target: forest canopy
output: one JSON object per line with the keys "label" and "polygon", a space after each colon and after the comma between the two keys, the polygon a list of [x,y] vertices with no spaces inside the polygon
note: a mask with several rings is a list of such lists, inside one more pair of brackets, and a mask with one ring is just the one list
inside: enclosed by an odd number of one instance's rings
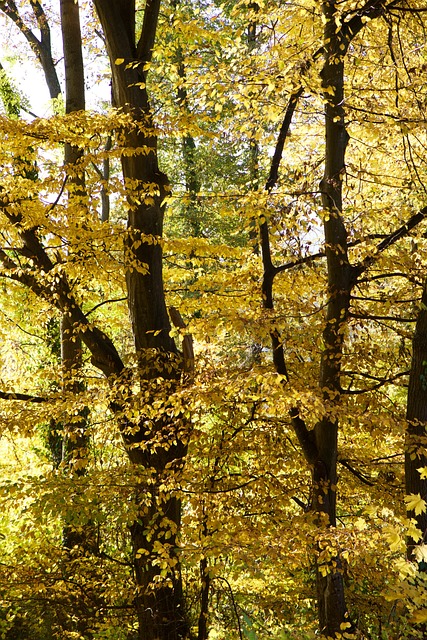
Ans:
{"label": "forest canopy", "polygon": [[198,640],[418,639],[427,638],[427,161],[426,7],[416,0],[224,1],[186,0],[0,0],[0,338],[0,637],[6,640]]}

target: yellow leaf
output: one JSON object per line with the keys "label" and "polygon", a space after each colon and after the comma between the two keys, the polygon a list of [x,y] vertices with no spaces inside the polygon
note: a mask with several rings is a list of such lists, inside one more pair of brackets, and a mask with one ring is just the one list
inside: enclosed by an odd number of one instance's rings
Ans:
{"label": "yellow leaf", "polygon": [[409,537],[411,537],[414,542],[417,542],[423,538],[422,534],[420,530],[421,529],[418,529],[416,525],[416,521],[411,521],[407,528],[407,532],[406,532]]}
{"label": "yellow leaf", "polygon": [[120,65],[124,63],[124,58],[118,58],[115,60],[115,64],[117,65]]}
{"label": "yellow leaf", "polygon": [[416,559],[418,563],[427,561],[427,545],[425,544],[421,544],[416,546],[414,551]]}
{"label": "yellow leaf", "polygon": [[414,623],[423,623],[427,622],[427,608],[425,608],[413,612],[410,618],[409,617],[409,622]]}
{"label": "yellow leaf", "polygon": [[366,529],[367,528],[367,524],[365,520],[363,518],[359,517],[360,518],[357,518],[354,524],[356,529],[360,531],[362,531]]}
{"label": "yellow leaf", "polygon": [[387,540],[389,544],[390,548],[390,550],[394,552],[399,550],[402,540],[402,539],[398,532],[393,528],[393,529],[386,533]]}
{"label": "yellow leaf", "polygon": [[416,470],[420,473],[420,478],[423,479],[427,479],[427,467],[421,467]]}
{"label": "yellow leaf", "polygon": [[419,493],[417,494],[410,494],[405,497],[406,506],[408,510],[414,510],[416,515],[420,515],[426,511],[426,503],[421,497]]}

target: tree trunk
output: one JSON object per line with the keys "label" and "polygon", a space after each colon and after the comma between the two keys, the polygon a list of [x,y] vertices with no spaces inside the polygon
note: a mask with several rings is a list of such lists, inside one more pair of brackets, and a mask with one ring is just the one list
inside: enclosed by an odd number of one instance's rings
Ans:
{"label": "tree trunk", "polygon": [[[60,0],[61,27],[63,42],[66,94],[65,106],[67,114],[85,109],[85,92],[81,34],[78,2],[74,0]],[[61,319],[60,329],[61,343],[61,357],[64,392],[77,397],[84,389],[84,384],[81,378],[82,362],[82,340],[68,313],[64,312]],[[65,473],[78,478],[86,474],[88,438],[87,433],[88,410],[84,408],[75,415],[70,415],[64,427],[62,456]],[[69,563],[64,569],[69,572],[73,572],[73,562],[78,560],[95,546],[95,528],[89,520],[76,527],[65,523],[63,529],[63,546],[69,554]],[[80,207],[84,205],[85,191],[85,183],[84,174],[74,175],[75,168],[85,151],[66,143],[64,149],[65,166],[73,169],[73,174],[68,181],[68,207]],[[89,617],[94,613],[77,598],[74,602],[74,614],[69,631],[76,631],[86,638],[93,637],[90,630]],[[97,593],[92,595],[95,602]]]}
{"label": "tree trunk", "polygon": [[[74,0],[60,0],[61,26],[63,45],[65,73],[66,95],[66,114],[85,109],[85,96],[84,69],[82,51],[82,45],[79,10],[79,4]],[[75,148],[73,157],[70,157],[73,153],[71,145],[66,145],[66,162],[75,162],[82,154],[82,150]]]}
{"label": "tree trunk", "polygon": [[[66,114],[85,109],[85,93],[79,6],[74,0],[60,0],[61,28],[63,44],[65,71],[66,101]],[[78,394],[82,391],[82,383],[78,379],[82,364],[82,342],[66,312],[62,317],[60,326],[61,336],[61,357],[63,373],[63,388],[65,393]],[[77,420],[72,415],[68,420],[63,437],[63,461],[68,472],[76,471],[77,475],[82,475],[85,470],[85,464],[87,444],[86,427],[86,415],[83,411]],[[77,546],[86,546],[85,532],[79,532],[68,526],[64,526],[63,535],[63,543],[65,548],[70,550]],[[68,198],[69,206],[81,206],[80,200],[84,195],[84,176],[69,180],[70,189]],[[66,166],[75,165],[83,155],[83,150],[65,143],[64,158]]]}
{"label": "tree trunk", "polygon": [[[188,203],[185,208],[185,219],[189,225],[190,234],[195,237],[200,237],[202,230],[198,200],[201,186],[197,168],[196,159],[197,148],[194,138],[187,132],[181,139],[181,147],[184,170],[186,191],[188,198]],[[177,97],[179,105],[185,115],[188,115],[189,111],[187,89],[185,84],[186,80],[186,74],[181,46],[178,46],[176,57],[178,77],[181,81],[178,88]],[[179,2],[175,2],[176,7]]]}
{"label": "tree trunk", "polygon": [[[122,157],[123,176],[129,187],[128,234],[125,249],[126,277],[129,311],[139,368],[139,381],[143,395],[151,401],[160,394],[164,402],[164,413],[149,421],[144,415],[145,405],[139,407],[140,421],[129,430],[125,423],[122,428],[131,461],[143,469],[145,481],[136,497],[139,510],[138,518],[130,527],[133,549],[133,559],[137,589],[135,599],[141,640],[178,640],[188,636],[177,545],[180,526],[181,503],[173,494],[173,477],[179,474],[186,454],[185,423],[171,411],[170,399],[182,374],[182,361],[170,332],[170,322],[166,307],[163,285],[161,236],[163,231],[164,199],[169,190],[167,178],[159,169],[157,155],[157,140],[154,132],[146,84],[146,66],[151,60],[160,6],[159,0],[147,1],[139,42],[135,41],[135,5],[134,1],[94,0],[104,33],[111,65],[114,105],[124,110],[133,119],[133,125],[122,132],[126,148],[136,152]],[[156,382],[160,377],[163,381],[160,389]],[[140,148],[146,148],[146,153],[137,153]]]}
{"label": "tree trunk", "polygon": [[[427,434],[426,430],[427,420],[427,279],[424,284],[421,302],[412,343],[412,357],[409,381],[406,418],[407,424],[405,455],[405,482],[406,494],[420,494],[421,498],[427,501],[427,479],[422,479],[418,468],[427,467]],[[422,537],[421,543],[427,544],[427,515],[425,511],[417,515],[412,511],[408,513],[408,517],[415,518]],[[408,544],[407,548],[408,558],[414,560],[414,553],[415,541],[408,537]],[[425,562],[419,562],[419,569],[423,572],[427,571],[427,566]]]}
{"label": "tree trunk", "polygon": [[[325,105],[325,167],[321,186],[324,217],[325,251],[327,260],[328,282],[328,300],[325,327],[323,333],[324,349],[321,357],[320,376],[319,381],[325,404],[325,415],[315,426],[314,435],[317,452],[317,458],[313,472],[314,502],[313,506],[316,512],[325,516],[325,525],[336,526],[336,494],[337,472],[338,424],[334,409],[339,404],[341,391],[340,377],[344,340],[344,331],[347,322],[353,276],[347,253],[347,235],[342,216],[342,181],[345,171],[345,155],[348,138],[344,120],[344,60],[346,44],[337,28],[335,18],[338,9],[334,3],[328,0],[322,4],[325,18],[324,43],[324,65],[322,71]],[[334,637],[340,630],[340,625],[347,620],[343,578],[339,558],[335,557],[329,564],[326,575],[322,574],[321,567],[317,567],[317,592],[320,629],[324,635]]]}
{"label": "tree trunk", "polygon": [[[422,478],[418,469],[427,467],[427,323],[427,280],[425,280],[414,334],[412,342],[412,356],[409,380],[406,417],[407,423],[405,449],[405,489],[406,495],[417,494],[427,502],[427,478]],[[427,564],[424,559],[416,557],[416,545],[427,543],[427,511],[417,514],[411,510],[408,514],[408,518],[416,520],[416,525],[420,533],[420,540],[407,537],[407,556],[410,561],[417,562],[420,577],[416,576],[413,578],[414,584],[420,591],[420,602],[426,589],[425,576],[427,572]],[[413,638],[427,638],[427,623],[415,625],[416,631]]]}
{"label": "tree trunk", "polygon": [[[85,92],[81,34],[79,11],[79,4],[73,0],[60,0],[61,24],[63,43],[66,93],[65,104],[67,114],[85,109]],[[71,379],[75,377],[76,370],[81,367],[81,357],[82,345],[80,337],[76,334],[68,317],[65,315],[62,320],[61,327],[62,357],[63,367],[67,376]],[[84,176],[70,178],[69,182],[72,186],[69,192],[69,205],[83,206],[79,200],[84,197]],[[64,149],[64,160],[66,166],[75,165],[83,155],[83,150],[66,143]]]}
{"label": "tree trunk", "polygon": [[[347,251],[347,235],[342,216],[342,180],[345,170],[345,155],[348,138],[345,126],[343,105],[344,93],[344,58],[352,33],[338,29],[335,20],[337,9],[333,2],[326,1],[323,5],[325,20],[322,78],[325,104],[325,161],[324,174],[321,184],[328,280],[328,300],[323,337],[324,349],[321,357],[319,383],[323,395],[325,410],[323,417],[311,431],[301,417],[296,407],[290,410],[291,420],[307,462],[312,470],[312,498],[310,507],[316,515],[317,526],[325,531],[336,524],[336,499],[338,432],[339,425],[334,411],[340,402],[341,390],[340,376],[344,342],[344,332],[348,319],[351,291],[356,279],[357,272],[349,263]],[[341,631],[341,625],[348,620],[340,558],[335,554],[327,563],[316,560],[316,578],[319,625],[322,635],[333,637]],[[262,291],[264,308],[273,309],[273,280],[281,268],[274,266],[271,256],[268,225],[265,219],[260,226],[260,239],[263,264],[263,278]],[[291,95],[279,135],[266,186],[266,191],[271,191],[278,180],[278,171],[285,141],[296,105],[304,89],[299,88]],[[282,340],[277,329],[273,328],[271,335],[274,362],[276,371],[287,380],[288,376]],[[320,545],[316,552],[321,553]]]}

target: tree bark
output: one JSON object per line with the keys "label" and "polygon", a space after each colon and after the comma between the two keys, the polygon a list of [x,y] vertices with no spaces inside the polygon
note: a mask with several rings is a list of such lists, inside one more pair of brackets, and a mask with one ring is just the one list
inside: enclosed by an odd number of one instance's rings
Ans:
{"label": "tree bark", "polygon": [[[83,61],[79,9],[78,3],[73,0],[60,0],[61,29],[63,42],[66,93],[65,104],[67,114],[85,109],[85,94]],[[67,313],[63,313],[61,320],[60,330],[61,334],[61,356],[63,375],[63,388],[65,392],[77,395],[82,391],[82,383],[78,379],[82,364],[82,342]],[[87,424],[85,412],[82,412],[77,420],[70,416],[63,437],[63,461],[68,472],[72,473],[75,466],[77,475],[82,475],[85,471],[84,462],[86,458],[87,442],[86,430]],[[71,550],[77,546],[86,546],[86,537],[84,529],[81,533],[68,526],[64,526],[63,535],[63,543],[65,548]],[[84,195],[84,175],[68,180],[71,187],[68,196],[69,206],[81,206],[80,200]],[[66,143],[64,150],[64,158],[66,166],[75,166],[83,155],[83,150]]]}
{"label": "tree bark", "polygon": [[[336,499],[338,432],[339,425],[334,409],[339,405],[341,392],[340,378],[345,328],[347,324],[351,290],[353,285],[353,271],[349,263],[347,252],[347,233],[342,217],[342,182],[345,171],[345,155],[348,139],[344,118],[344,60],[346,45],[341,31],[337,31],[335,18],[338,12],[337,7],[333,1],[327,0],[322,4],[325,19],[324,38],[324,65],[321,73],[325,104],[325,161],[324,174],[321,185],[324,220],[325,252],[327,261],[328,283],[328,302],[323,336],[324,348],[321,357],[319,385],[322,391],[325,407],[324,417],[315,425],[314,436],[317,452],[317,459],[313,468],[313,507],[316,512],[324,515],[324,524],[334,527],[336,523]],[[326,576],[317,566],[317,592],[320,629],[324,635],[333,637],[340,632],[340,625],[346,621],[347,611],[344,594],[344,586],[339,558],[335,557],[326,568]]]}
{"label": "tree bark", "polygon": [[[427,434],[426,430],[427,420],[427,279],[424,283],[421,302],[412,343],[412,357],[409,381],[406,418],[407,424],[405,454],[405,484],[406,494],[420,494],[421,498],[427,501],[427,479],[422,479],[418,468],[427,466]],[[418,543],[427,543],[427,512],[416,515],[412,510],[407,516],[415,519],[422,538]],[[407,546],[408,559],[415,560],[414,553],[416,542],[408,537]],[[425,562],[418,562],[420,571],[427,572],[427,566]]]}
{"label": "tree bark", "polygon": [[[151,420],[144,418],[144,405],[140,406],[140,420],[125,436],[131,461],[147,471],[151,482],[144,483],[136,498],[139,510],[138,518],[130,527],[133,549],[133,560],[137,586],[135,600],[139,624],[139,638],[146,640],[177,640],[188,636],[177,547],[180,524],[180,502],[173,494],[173,489],[162,489],[174,475],[179,473],[186,455],[185,426],[181,418],[168,411],[168,398],[174,391],[182,373],[182,361],[174,341],[170,336],[170,322],[166,307],[163,285],[161,236],[163,231],[164,199],[169,190],[167,177],[159,169],[157,155],[157,140],[154,130],[146,84],[147,66],[151,60],[160,6],[159,0],[149,0],[146,4],[141,34],[137,43],[135,32],[135,6],[134,1],[94,0],[104,33],[111,66],[114,104],[132,117],[133,125],[121,132],[127,149],[135,152],[122,158],[123,179],[132,187],[129,196],[128,235],[125,248],[126,276],[129,311],[139,367],[140,388],[152,399],[160,392],[165,403],[164,413]],[[159,565],[159,549],[163,549],[167,558],[163,573]],[[155,379],[163,378],[161,391],[156,387]],[[143,147],[147,152],[138,152]]]}
{"label": "tree bark", "polygon": [[[60,0],[61,28],[64,57],[66,94],[65,98],[66,106],[66,114],[85,109],[85,95],[84,72],[82,49],[81,29],[80,25],[79,4],[74,0]],[[72,155],[72,148],[67,144],[66,153],[66,162],[76,162],[82,155],[82,150],[78,149],[74,149],[74,155]]]}
{"label": "tree bark", "polygon": [[[327,0],[322,6],[325,18],[324,45],[316,54],[316,58],[323,52],[324,64],[321,72],[325,106],[325,167],[321,186],[324,215],[325,253],[327,260],[328,286],[328,301],[323,335],[324,349],[321,357],[319,383],[323,395],[325,410],[323,418],[310,431],[295,406],[290,412],[291,421],[307,462],[312,470],[312,499],[310,507],[317,516],[316,520],[319,527],[325,529],[336,526],[336,499],[338,432],[339,425],[334,410],[339,405],[341,393],[340,376],[344,342],[344,331],[347,324],[351,290],[356,280],[356,270],[350,265],[347,252],[347,234],[342,217],[342,180],[345,170],[345,155],[348,139],[344,118],[344,58],[348,45],[357,28],[349,34],[347,30],[337,30],[335,19],[337,9],[334,3]],[[340,559],[336,555],[326,565],[316,561],[317,604],[320,630],[323,635],[333,637],[341,631],[341,624],[348,621]],[[273,280],[281,269],[272,263],[268,224],[265,219],[260,226],[260,239],[263,268],[262,296],[264,309],[273,309]],[[266,186],[266,191],[271,191],[277,182],[279,166],[294,110],[304,90],[299,86],[291,96],[280,131]],[[275,370],[288,380],[283,344],[277,329],[272,329],[271,335]]]}
{"label": "tree bark", "polygon": [[[197,148],[194,138],[188,132],[181,137],[181,146],[184,169],[186,192],[187,192],[189,201],[185,208],[185,219],[189,224],[189,229],[192,236],[196,237],[200,237],[202,231],[202,227],[198,202],[201,186],[196,163],[196,158]],[[182,48],[179,44],[177,51],[176,57],[178,77],[181,81],[178,88],[177,95],[178,103],[184,114],[189,114],[189,108],[187,90],[185,83],[186,79]],[[179,5],[176,1],[174,6]]]}

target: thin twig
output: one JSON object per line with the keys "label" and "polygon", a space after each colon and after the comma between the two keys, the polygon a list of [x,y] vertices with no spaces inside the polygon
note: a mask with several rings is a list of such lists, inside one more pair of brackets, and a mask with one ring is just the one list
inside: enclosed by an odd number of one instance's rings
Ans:
{"label": "thin twig", "polygon": [[58,195],[55,201],[48,208],[45,214],[49,214],[57,205],[64,192],[67,181],[69,176],[67,175],[66,175]]}
{"label": "thin twig", "polygon": [[242,629],[241,630],[240,618],[238,612],[236,603],[234,597],[233,591],[231,586],[229,582],[226,578],[220,576],[216,576],[212,579],[215,580],[220,580],[226,583],[230,592],[230,595],[233,607],[236,617],[238,626],[239,636],[240,640],[243,640]]}
{"label": "thin twig", "polygon": [[124,301],[128,300],[127,299],[126,297],[122,297],[122,298],[111,299],[104,301],[101,302],[96,305],[90,310],[86,313],[85,314],[86,318],[96,310],[102,306],[106,304],[119,302]]}

